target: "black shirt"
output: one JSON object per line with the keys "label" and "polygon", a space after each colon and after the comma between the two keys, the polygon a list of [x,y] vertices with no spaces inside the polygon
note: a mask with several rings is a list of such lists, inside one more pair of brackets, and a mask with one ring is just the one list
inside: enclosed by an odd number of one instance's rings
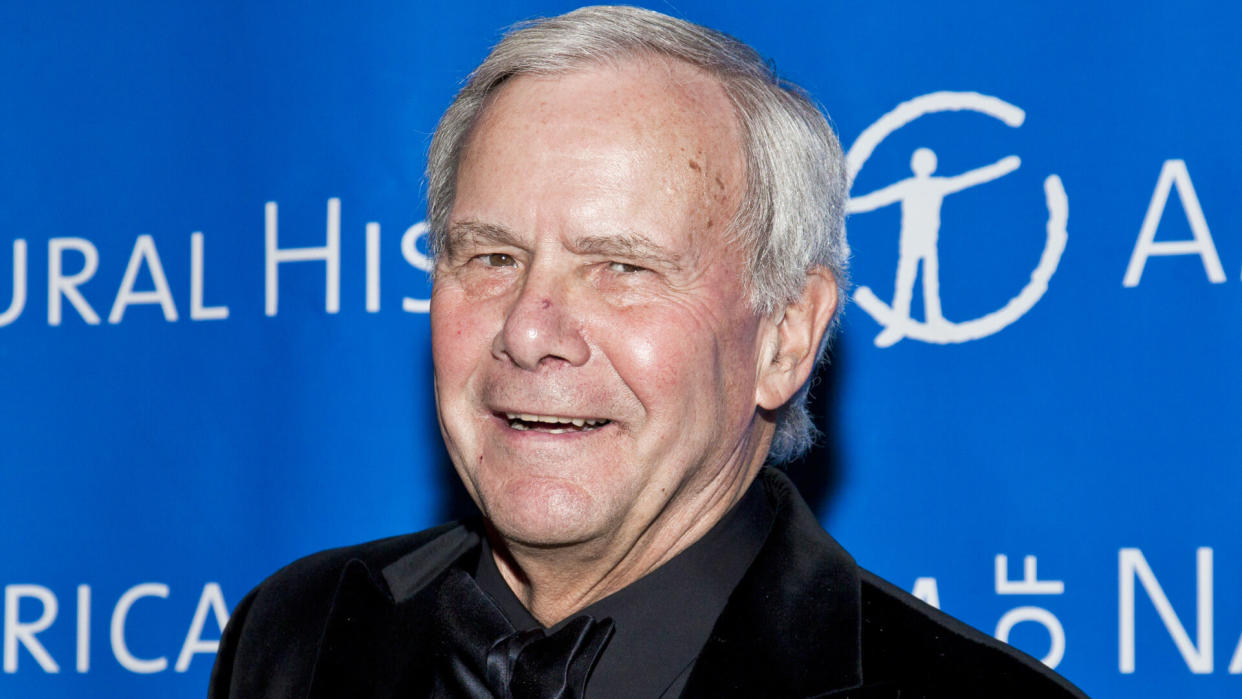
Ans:
{"label": "black shirt", "polygon": [[[656,570],[623,589],[581,610],[578,615],[589,615],[598,620],[612,618],[616,630],[601,655],[587,683],[587,694],[591,699],[673,697],[680,695],[695,661],[732,592],[764,543],[773,521],[774,513],[761,486],[756,480],[738,502],[707,534]],[[511,591],[495,564],[490,545],[484,540],[475,576],[478,584],[493,600],[518,631],[542,627]],[[554,632],[569,622],[572,617],[549,629]]]}

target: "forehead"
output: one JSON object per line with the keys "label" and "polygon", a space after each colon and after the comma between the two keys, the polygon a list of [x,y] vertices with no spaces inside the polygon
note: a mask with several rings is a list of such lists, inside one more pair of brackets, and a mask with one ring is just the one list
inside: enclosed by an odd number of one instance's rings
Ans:
{"label": "forehead", "polygon": [[[562,73],[550,75],[527,74],[513,77],[493,93],[483,111],[476,131],[518,113],[521,119],[536,119],[536,125],[546,126],[558,120],[583,127],[604,126],[611,129],[626,128],[630,136],[635,131],[649,136],[692,141],[709,134],[714,137],[735,135],[737,125],[730,101],[718,79],[680,60],[661,56],[637,56],[604,63],[589,63]],[[722,145],[735,147],[738,143],[730,141]]]}
{"label": "forehead", "polygon": [[706,228],[721,227],[738,205],[743,175],[743,160],[739,125],[728,97],[717,79],[679,60],[645,56],[608,64],[588,65],[557,76],[523,75],[510,80],[491,95],[464,149],[458,173],[458,202],[486,184],[489,198],[501,195],[492,186],[497,179],[520,184],[526,189],[538,188],[542,177],[559,177],[556,192],[538,192],[541,201],[576,190],[589,200],[593,189],[643,189],[650,209],[673,200],[701,210],[717,210],[700,221]]}

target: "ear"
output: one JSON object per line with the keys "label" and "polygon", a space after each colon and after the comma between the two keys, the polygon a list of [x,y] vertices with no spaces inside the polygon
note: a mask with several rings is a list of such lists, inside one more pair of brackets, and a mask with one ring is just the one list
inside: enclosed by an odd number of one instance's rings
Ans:
{"label": "ear", "polygon": [[825,267],[815,267],[809,272],[800,297],[787,306],[781,315],[770,319],[769,338],[759,373],[756,395],[757,407],[774,412],[787,402],[808,379],[814,367],[817,351],[838,304],[838,289],[833,274]]}

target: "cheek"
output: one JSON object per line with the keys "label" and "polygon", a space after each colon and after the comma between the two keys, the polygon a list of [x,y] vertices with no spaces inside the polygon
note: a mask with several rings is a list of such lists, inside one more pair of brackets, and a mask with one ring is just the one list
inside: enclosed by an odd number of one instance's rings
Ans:
{"label": "cheek", "polygon": [[681,408],[679,398],[686,398],[692,403],[707,399],[702,393],[714,391],[713,375],[717,366],[716,339],[699,314],[686,313],[684,309],[659,309],[650,306],[618,315],[617,326],[601,334],[607,340],[602,346],[615,370],[649,413],[673,412]]}
{"label": "cheek", "polygon": [[[481,353],[489,353],[491,340],[484,310],[477,304],[470,303],[459,290],[435,290],[431,299],[430,319],[432,350],[437,382],[441,390],[456,388],[472,373],[471,367],[479,361]],[[451,400],[457,396],[447,392],[440,397]]]}
{"label": "cheek", "polygon": [[741,292],[723,283],[711,287],[714,293],[673,302],[646,304],[618,314],[612,331],[601,334],[607,339],[606,350],[619,375],[643,405],[647,413],[674,419],[683,425],[748,418],[755,406],[756,352],[755,345],[759,322],[749,310]]}

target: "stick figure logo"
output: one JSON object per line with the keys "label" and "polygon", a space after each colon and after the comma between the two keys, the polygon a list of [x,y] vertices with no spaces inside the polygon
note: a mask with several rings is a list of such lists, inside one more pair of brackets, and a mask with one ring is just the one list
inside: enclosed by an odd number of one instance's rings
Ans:
{"label": "stick figure logo", "polygon": [[[1059,177],[1052,173],[1043,182],[1048,213],[1045,248],[1026,286],[1000,309],[969,321],[949,322],[942,314],[939,292],[938,236],[941,224],[941,209],[945,196],[1004,176],[1020,168],[1021,160],[1013,154],[991,164],[951,176],[933,176],[938,165],[935,153],[930,148],[917,148],[909,161],[913,176],[866,194],[850,197],[847,210],[851,213],[862,213],[896,203],[902,205],[898,269],[892,305],[883,303],[869,287],[860,286],[854,294],[854,301],[884,328],[874,340],[878,347],[888,347],[906,337],[936,344],[959,343],[982,338],[1000,331],[1021,317],[1044,295],[1067,242],[1068,201]],[[890,134],[928,113],[968,110],[985,114],[1015,128],[1025,122],[1024,110],[997,98],[972,92],[935,92],[902,103],[864,130],[846,154],[850,177],[854,179],[876,147]],[[910,305],[921,262],[924,321],[910,318]]]}

